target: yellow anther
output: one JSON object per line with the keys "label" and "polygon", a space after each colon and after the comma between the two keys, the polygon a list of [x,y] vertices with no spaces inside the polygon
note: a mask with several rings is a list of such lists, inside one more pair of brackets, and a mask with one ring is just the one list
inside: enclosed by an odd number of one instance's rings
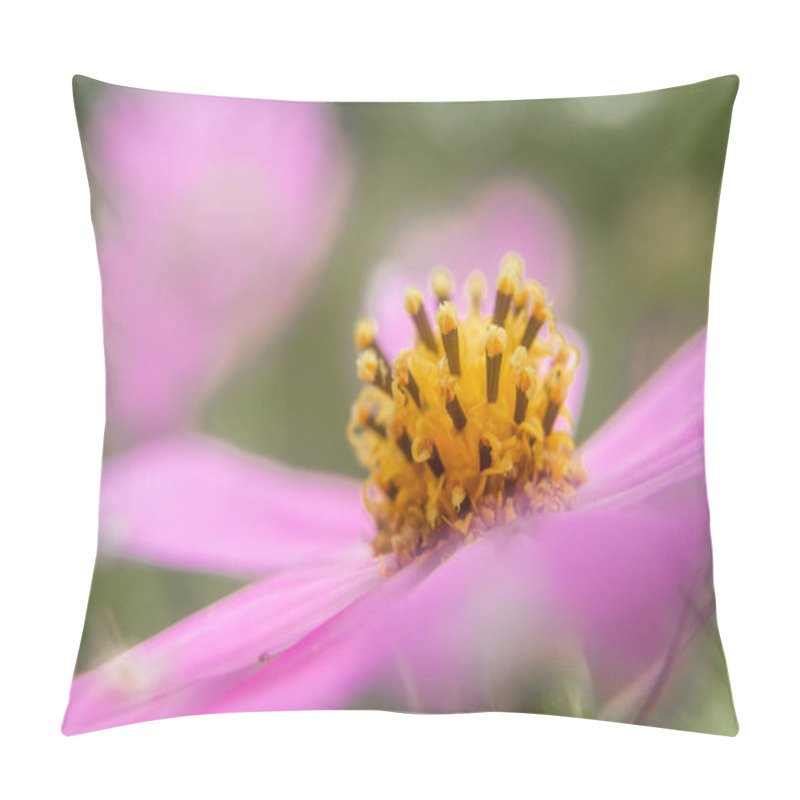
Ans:
{"label": "yellow anther", "polygon": [[518,430],[521,435],[532,441],[535,441],[541,444],[545,438],[541,420],[537,416],[520,424]]}
{"label": "yellow anther", "polygon": [[375,383],[377,377],[379,373],[379,359],[373,350],[365,350],[359,354],[357,361],[357,374],[360,380],[366,383]]}
{"label": "yellow anther", "polygon": [[441,302],[449,300],[452,295],[454,284],[454,280],[452,274],[444,267],[440,266],[435,268],[431,273],[430,282],[430,288],[436,298]]}
{"label": "yellow anther", "polygon": [[419,338],[431,352],[437,353],[438,349],[425,308],[422,293],[414,287],[408,287],[405,292],[404,297],[404,309],[412,316]]}
{"label": "yellow anther", "polygon": [[551,370],[548,376],[545,384],[547,389],[549,400],[553,403],[559,404],[563,403],[566,399],[572,379],[571,373],[560,364],[557,363]]}
{"label": "yellow anther", "polygon": [[[410,364],[412,357],[412,350],[404,349],[399,352],[393,364],[397,387],[408,394],[414,401],[419,409],[421,406],[421,399],[419,387],[410,369]],[[405,405],[405,398],[398,398],[398,401],[401,405]]]}
{"label": "yellow anther", "polygon": [[424,299],[420,290],[412,286],[406,288],[404,295],[404,308],[407,313],[413,316],[417,314],[423,305]]}
{"label": "yellow anther", "polygon": [[501,268],[497,283],[494,312],[492,321],[494,325],[503,326],[510,306],[511,299],[517,288],[519,281],[517,274],[513,266],[506,266]]}
{"label": "yellow anther", "polygon": [[457,309],[454,303],[450,301],[445,301],[439,307],[436,318],[440,330],[450,372],[454,375],[461,375],[460,352],[458,334],[458,316]]}
{"label": "yellow anther", "polygon": [[354,328],[354,338],[355,344],[358,350],[363,350],[373,345],[376,341],[377,325],[373,319],[369,318],[363,318],[358,320]]}
{"label": "yellow anther", "polygon": [[373,346],[359,353],[356,363],[356,369],[358,377],[365,383],[371,383],[391,395],[391,376],[389,372],[387,364]]}
{"label": "yellow anther", "polygon": [[454,303],[450,301],[445,301],[438,309],[436,315],[436,321],[442,334],[448,334],[457,328],[458,322],[458,314],[457,309]]}
{"label": "yellow anther", "polygon": [[519,276],[517,270],[512,266],[506,266],[501,268],[498,278],[497,285],[497,291],[503,295],[512,296],[515,292],[519,283]]}
{"label": "yellow anther", "polygon": [[508,336],[505,330],[494,324],[490,324],[484,338],[484,344],[486,356],[486,378],[487,384],[486,395],[488,403],[493,403],[497,401],[503,352],[507,345]]}
{"label": "yellow anther", "polygon": [[513,296],[513,302],[515,310],[519,311],[527,308],[529,297],[527,281],[519,284]]}
{"label": "yellow anther", "polygon": [[529,358],[527,350],[523,347],[520,346],[515,349],[509,361],[510,366],[515,376],[519,375],[529,365]]}
{"label": "yellow anther", "polygon": [[531,315],[542,322],[547,316],[548,303],[545,291],[539,284],[532,280],[527,280],[525,283],[525,289],[527,296],[531,301]]}
{"label": "yellow anther", "polygon": [[505,350],[508,340],[508,336],[505,329],[493,324],[488,327],[484,340],[484,346],[486,351],[487,357],[494,357],[502,354]]}
{"label": "yellow anther", "polygon": [[501,272],[506,269],[512,271],[520,282],[523,278],[525,267],[524,259],[517,252],[507,252],[502,258],[500,264]]}
{"label": "yellow anther", "polygon": [[441,381],[442,393],[446,403],[452,402],[456,397],[457,382],[454,378],[445,376]]}
{"label": "yellow anther", "polygon": [[367,403],[360,399],[354,404],[352,411],[352,417],[357,424],[363,426],[373,417],[373,412],[371,406]]}
{"label": "yellow anther", "polygon": [[417,436],[413,441],[411,447],[411,452],[413,459],[416,463],[426,463],[436,478],[444,474],[444,468],[436,446],[432,439],[424,434],[420,434],[420,426],[418,426]]}
{"label": "yellow anther", "polygon": [[516,386],[522,391],[527,393],[530,389],[534,382],[535,372],[531,366],[528,351],[521,346],[516,348],[512,355],[509,363],[514,377]]}
{"label": "yellow anther", "polygon": [[484,442],[493,450],[495,457],[499,457],[501,455],[503,447],[499,438],[489,430],[486,430],[481,436],[479,441]]}
{"label": "yellow anther", "polygon": [[448,378],[443,381],[442,390],[445,403],[445,408],[451,419],[456,429],[460,431],[465,427],[467,420],[458,397],[456,381],[452,378]]}
{"label": "yellow anther", "polygon": [[394,371],[397,380],[400,385],[404,386],[408,384],[409,374],[410,374],[409,367],[412,351],[408,349],[402,349],[398,354],[393,363]]}
{"label": "yellow anther", "polygon": [[563,336],[561,333],[556,333],[554,339],[554,364],[562,365],[568,373],[574,373],[580,361],[580,353],[578,349],[571,345],[567,345]]}
{"label": "yellow anther", "polygon": [[451,494],[451,503],[456,510],[459,510],[467,496],[463,487],[457,484],[457,485],[453,487]]}
{"label": "yellow anther", "polygon": [[546,322],[552,322],[551,314],[544,291],[538,284],[533,281],[526,281],[526,293],[531,302],[531,308],[530,315],[528,320],[520,342],[521,346],[529,349],[539,331]]}
{"label": "yellow anther", "polygon": [[476,314],[480,313],[480,305],[487,290],[486,278],[481,271],[472,271],[467,278],[466,288],[469,299],[472,312]]}
{"label": "yellow anther", "polygon": [[421,437],[417,437],[412,442],[412,448],[411,450],[414,461],[418,463],[425,463],[432,457],[434,445],[431,439]]}

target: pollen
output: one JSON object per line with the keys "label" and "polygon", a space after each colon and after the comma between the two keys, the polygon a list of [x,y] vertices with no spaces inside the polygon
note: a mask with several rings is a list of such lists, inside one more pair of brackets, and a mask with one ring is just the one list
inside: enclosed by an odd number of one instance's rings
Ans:
{"label": "pollen", "polygon": [[558,329],[544,288],[525,275],[525,264],[517,253],[509,253],[500,261],[492,314],[481,312],[488,282],[482,272],[471,272],[464,288],[467,312],[461,315],[454,299],[455,280],[444,266],[433,269],[429,283],[435,311],[431,318],[425,297],[417,287],[407,288],[403,305],[413,324],[414,339],[389,362],[380,347],[377,326],[373,320],[360,320],[354,328],[358,376],[364,384],[352,410],[347,434],[358,458],[369,472],[361,497],[377,526],[372,548],[378,555],[394,553],[401,564],[455,540],[473,541],[492,527],[530,515],[566,510],[586,475],[575,452],[566,400],[580,361],[580,353]]}
{"label": "pollen", "polygon": [[436,267],[431,274],[430,283],[431,290],[440,304],[451,299],[454,283],[453,275],[445,267]]}

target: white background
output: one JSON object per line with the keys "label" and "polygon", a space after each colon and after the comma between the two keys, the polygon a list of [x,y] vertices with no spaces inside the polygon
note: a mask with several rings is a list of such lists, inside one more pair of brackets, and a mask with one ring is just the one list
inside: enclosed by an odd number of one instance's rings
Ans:
{"label": "white background", "polygon": [[[3,12],[2,33],[0,299],[0,368],[3,376],[0,504],[2,677],[0,792],[10,797],[251,796],[568,796],[797,796],[798,663],[797,659],[798,491],[798,174],[796,27],[785,4],[686,3],[442,3],[214,3],[88,3],[15,4]],[[736,739],[565,719],[511,715],[430,718],[369,713],[258,714],[165,721],[66,739],[59,733],[93,568],[103,414],[103,372],[99,283],[84,169],[73,112],[70,79],[75,71],[114,83],[177,91],[309,100],[394,100],[503,99],[614,93],[662,88],[735,72],[742,78],[730,138],[713,265],[707,384],[707,452],[719,620],[741,726]]]}

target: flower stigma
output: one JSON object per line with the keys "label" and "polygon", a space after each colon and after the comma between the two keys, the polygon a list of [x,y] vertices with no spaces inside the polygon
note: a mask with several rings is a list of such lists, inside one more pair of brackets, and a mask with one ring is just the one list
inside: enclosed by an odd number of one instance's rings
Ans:
{"label": "flower stigma", "polygon": [[526,514],[561,511],[570,505],[577,488],[586,480],[570,431],[572,424],[565,402],[581,356],[557,328],[544,288],[524,275],[524,263],[519,255],[510,252],[501,260],[492,313],[488,316],[480,311],[488,284],[482,272],[473,272],[466,281],[467,313],[461,317],[453,298],[454,278],[443,266],[433,269],[429,286],[438,304],[432,325],[421,290],[409,286],[403,302],[416,330],[415,341],[390,362],[379,346],[377,324],[368,318],[356,322],[357,375],[365,385],[353,406],[347,434],[360,462],[370,471],[363,488],[363,503],[377,523],[373,549],[379,555],[394,553],[401,564],[455,539],[473,541],[489,528]]}

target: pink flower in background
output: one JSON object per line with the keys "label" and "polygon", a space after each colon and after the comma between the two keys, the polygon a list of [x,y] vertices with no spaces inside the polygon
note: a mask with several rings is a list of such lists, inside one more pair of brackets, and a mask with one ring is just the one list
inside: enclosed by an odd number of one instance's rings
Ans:
{"label": "pink flower in background", "polygon": [[703,445],[704,333],[695,336],[580,449],[588,478],[570,510],[522,517],[449,554],[429,552],[394,572],[390,558],[373,557],[369,543],[375,524],[362,508],[359,482],[288,470],[201,438],[177,438],[144,445],[108,463],[101,479],[101,545],[106,553],[176,566],[264,577],[75,680],[64,724],[66,734],[181,714],[274,709],[375,707],[422,711],[519,710],[531,687],[567,676],[572,684],[592,687],[574,713],[644,722],[677,653],[700,632],[713,611]]}
{"label": "pink flower in background", "polygon": [[[382,343],[390,354],[407,345],[411,329],[409,320],[403,309],[403,293],[409,283],[423,287],[427,285],[432,266],[445,264],[452,273],[457,287],[463,287],[470,271],[492,271],[509,250],[519,253],[526,263],[529,271],[551,293],[561,314],[568,309],[571,292],[572,256],[569,234],[561,210],[529,184],[514,180],[494,182],[474,195],[455,213],[430,215],[403,233],[377,271],[367,290],[365,308],[376,318]],[[456,299],[462,313],[467,302],[460,292]]]}
{"label": "pink flower in background", "polygon": [[107,377],[107,419],[110,438],[117,445],[187,427],[202,398],[248,353],[279,332],[307,293],[330,247],[348,186],[348,160],[329,109],[316,104],[256,101],[114,88],[103,92],[85,123],[84,148],[92,189],[102,281]]}

